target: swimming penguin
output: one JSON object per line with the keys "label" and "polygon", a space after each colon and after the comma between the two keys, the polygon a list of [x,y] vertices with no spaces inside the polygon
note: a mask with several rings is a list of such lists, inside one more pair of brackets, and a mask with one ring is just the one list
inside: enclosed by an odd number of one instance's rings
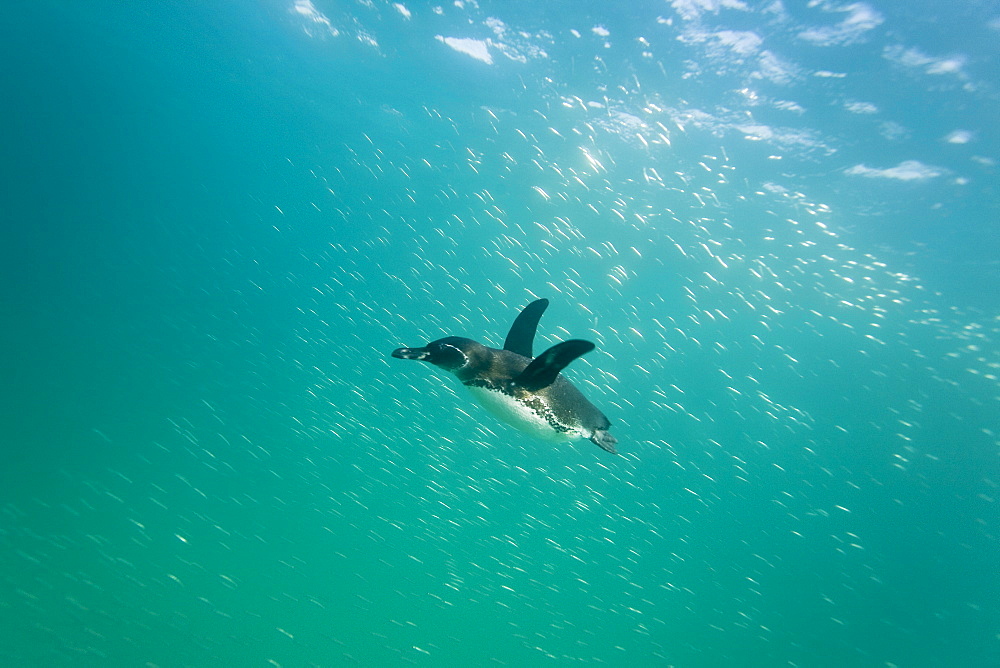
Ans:
{"label": "swimming penguin", "polygon": [[470,339],[452,336],[440,339],[418,348],[399,348],[390,353],[394,358],[426,361],[455,374],[482,405],[503,421],[523,431],[544,439],[557,441],[580,437],[588,439],[606,451],[616,454],[616,438],[609,433],[610,420],[560,373],[573,360],[595,348],[595,344],[582,340],[568,340],[552,346],[537,357],[533,357],[532,346],[539,320],[549,303],[547,299],[539,299],[528,305],[516,318],[507,336],[502,350],[490,348]]}

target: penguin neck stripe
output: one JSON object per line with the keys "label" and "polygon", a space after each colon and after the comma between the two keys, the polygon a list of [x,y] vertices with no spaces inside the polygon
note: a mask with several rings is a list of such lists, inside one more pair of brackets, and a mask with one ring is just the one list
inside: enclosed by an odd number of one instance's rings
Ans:
{"label": "penguin neck stripe", "polygon": [[461,366],[457,369],[463,369],[469,365],[469,359],[467,355],[459,348],[455,346],[448,344],[443,344],[442,347],[450,348],[456,351],[462,356],[463,362]]}

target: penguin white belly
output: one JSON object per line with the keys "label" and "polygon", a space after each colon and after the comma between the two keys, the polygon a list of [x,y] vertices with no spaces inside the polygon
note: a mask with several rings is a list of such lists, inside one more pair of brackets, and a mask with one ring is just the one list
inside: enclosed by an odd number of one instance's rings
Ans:
{"label": "penguin white belly", "polygon": [[570,427],[568,431],[560,431],[556,429],[543,417],[529,407],[510,396],[501,392],[481,387],[467,386],[468,390],[479,403],[497,418],[521,431],[543,440],[559,442],[588,436],[577,427]]}

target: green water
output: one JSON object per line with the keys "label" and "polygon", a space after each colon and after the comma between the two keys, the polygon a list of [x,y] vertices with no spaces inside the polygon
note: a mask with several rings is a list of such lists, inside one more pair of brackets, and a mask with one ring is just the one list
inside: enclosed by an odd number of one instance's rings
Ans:
{"label": "green water", "polygon": [[[42,2],[10,9],[0,27],[4,54],[2,282],[4,308],[0,458],[0,664],[24,666],[536,666],[987,666],[1000,664],[997,488],[998,364],[996,5],[964,2],[946,14],[934,6],[682,2],[417,5],[216,1],[194,5]],[[499,347],[514,316],[536,296],[551,299],[534,348],[581,337],[599,346],[564,372],[612,421],[620,458],[583,441],[558,446],[530,440],[489,417],[451,377],[388,354],[453,333]]]}

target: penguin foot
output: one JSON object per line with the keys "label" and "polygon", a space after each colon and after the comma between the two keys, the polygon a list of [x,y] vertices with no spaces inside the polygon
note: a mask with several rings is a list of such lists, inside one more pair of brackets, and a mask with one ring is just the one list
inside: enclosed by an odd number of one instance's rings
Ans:
{"label": "penguin foot", "polygon": [[617,455],[617,451],[615,447],[617,440],[609,431],[603,429],[599,429],[594,431],[589,440],[590,440],[604,450]]}

